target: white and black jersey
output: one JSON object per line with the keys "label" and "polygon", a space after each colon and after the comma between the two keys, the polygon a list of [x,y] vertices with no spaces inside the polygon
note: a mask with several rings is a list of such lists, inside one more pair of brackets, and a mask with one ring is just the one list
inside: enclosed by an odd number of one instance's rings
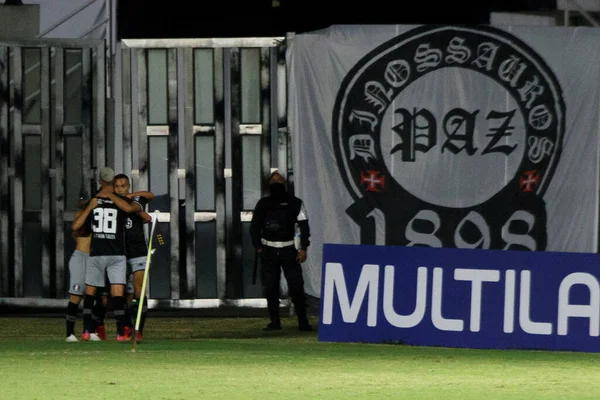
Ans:
{"label": "white and black jersey", "polygon": [[[137,213],[127,214],[125,226],[125,239],[126,255],[128,259],[147,256],[148,249],[144,229],[144,221]],[[136,196],[131,200],[140,204],[143,211],[148,201],[144,197]]]}
{"label": "white and black jersey", "polygon": [[[92,236],[90,252],[90,256],[102,256],[125,255],[125,250],[124,231],[126,219],[129,214],[122,210],[110,200],[106,198],[97,198],[98,205],[92,211],[88,217],[88,221]],[[132,202],[132,200],[122,196],[116,195],[128,202]]]}

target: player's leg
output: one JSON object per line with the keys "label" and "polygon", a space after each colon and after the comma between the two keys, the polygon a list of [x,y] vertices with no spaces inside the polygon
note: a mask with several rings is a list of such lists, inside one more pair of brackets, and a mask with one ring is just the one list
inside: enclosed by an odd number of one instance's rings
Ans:
{"label": "player's leg", "polygon": [[131,260],[127,258],[127,268],[126,272],[127,276],[127,282],[125,290],[126,296],[126,319],[125,336],[129,336],[133,333],[134,327],[134,323],[136,315],[132,308],[132,304],[134,297],[133,276],[131,270]]}
{"label": "player's leg", "polygon": [[[147,256],[131,259],[131,265],[133,277],[133,281],[134,299],[131,306],[134,319],[137,318],[139,304],[142,293],[143,280],[147,261]],[[147,301],[144,301],[140,319],[140,323],[138,328],[137,337],[138,342],[142,340],[144,328],[148,312]],[[147,292],[143,295],[146,296]]]}
{"label": "player's leg", "polygon": [[93,286],[86,284],[86,288],[85,295],[83,299],[83,324],[84,324],[82,336],[82,340],[86,341],[89,340],[96,341],[96,339],[100,340],[96,332],[96,324],[92,318],[92,311],[97,288]]}
{"label": "player's leg", "polygon": [[83,296],[79,296],[70,294],[66,312],[66,342],[74,342],[79,341],[75,335],[75,326],[79,309],[79,305]]}
{"label": "player's leg", "polygon": [[107,268],[107,273],[110,283],[111,297],[113,313],[116,321],[117,331],[117,340],[120,341],[130,340],[132,338],[125,335],[126,319],[127,317],[125,311],[126,302],[125,297],[126,273],[126,260],[125,256],[111,256],[110,262]]}
{"label": "player's leg", "polygon": [[69,261],[69,301],[67,305],[66,316],[66,342],[74,342],[78,341],[75,335],[75,326],[79,309],[79,305],[85,292],[85,274],[88,255],[85,253],[75,249]]}
{"label": "player's leg", "polygon": [[82,337],[83,340],[91,340],[93,341],[100,340],[96,332],[96,322],[93,320],[92,313],[95,303],[97,288],[104,286],[104,272],[106,268],[106,261],[104,256],[98,256],[96,257],[89,257],[86,272],[85,284],[86,285],[83,308],[84,330]]}
{"label": "player's leg", "polygon": [[92,318],[96,326],[95,330],[98,335],[102,340],[106,340],[106,333],[104,323],[107,310],[107,304],[108,290],[106,286],[98,289],[95,298],[94,306],[92,310]]}

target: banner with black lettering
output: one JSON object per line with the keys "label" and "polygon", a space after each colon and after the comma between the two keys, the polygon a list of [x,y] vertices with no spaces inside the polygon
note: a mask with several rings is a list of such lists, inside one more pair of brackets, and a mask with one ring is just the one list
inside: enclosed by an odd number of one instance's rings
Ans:
{"label": "banner with black lettering", "polygon": [[287,46],[289,130],[292,136],[296,194],[304,200],[311,224],[311,248],[305,270],[307,292],[318,297],[321,283],[322,243],[367,244],[505,250],[595,252],[597,244],[598,198],[598,126],[600,74],[600,52],[590,50],[600,46],[600,32],[590,28],[538,27],[348,25],[292,36]]}

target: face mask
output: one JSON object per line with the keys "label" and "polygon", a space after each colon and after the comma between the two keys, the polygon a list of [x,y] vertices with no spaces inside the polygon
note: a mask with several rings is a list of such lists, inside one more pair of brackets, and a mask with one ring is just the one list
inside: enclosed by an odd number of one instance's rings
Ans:
{"label": "face mask", "polygon": [[286,192],[286,188],[284,184],[275,182],[276,183],[272,183],[269,185],[270,193],[273,195],[281,195],[285,193]]}

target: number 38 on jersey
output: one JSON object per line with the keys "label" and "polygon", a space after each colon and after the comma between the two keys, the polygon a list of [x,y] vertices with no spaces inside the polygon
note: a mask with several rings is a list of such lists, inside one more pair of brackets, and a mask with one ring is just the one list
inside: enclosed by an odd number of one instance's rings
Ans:
{"label": "number 38 on jersey", "polygon": [[110,208],[100,208],[98,207],[93,210],[93,214],[92,231],[96,234],[115,234],[117,231],[117,220],[118,210]]}

